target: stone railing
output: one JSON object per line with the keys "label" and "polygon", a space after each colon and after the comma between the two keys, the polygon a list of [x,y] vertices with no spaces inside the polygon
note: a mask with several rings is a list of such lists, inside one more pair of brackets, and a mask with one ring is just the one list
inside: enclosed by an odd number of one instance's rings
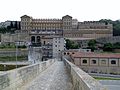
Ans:
{"label": "stone railing", "polygon": [[107,88],[103,86],[100,82],[96,80],[86,73],[78,67],[73,64],[66,59],[64,57],[64,62],[66,66],[68,71],[71,75],[73,86],[73,90],[109,90]]}
{"label": "stone railing", "polygon": [[19,68],[14,70],[8,71],[7,72],[0,75],[0,90],[20,90],[21,87],[26,84],[32,80],[37,76],[43,71],[47,68],[56,61],[54,59],[50,59],[52,60],[45,61],[38,64],[35,64]]}

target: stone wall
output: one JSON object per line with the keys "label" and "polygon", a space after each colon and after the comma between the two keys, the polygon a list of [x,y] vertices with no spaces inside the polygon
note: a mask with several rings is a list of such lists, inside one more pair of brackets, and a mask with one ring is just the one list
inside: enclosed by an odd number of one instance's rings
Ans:
{"label": "stone wall", "polygon": [[29,40],[29,34],[19,33],[15,33],[17,34],[1,34],[1,43],[4,44],[10,42],[11,43],[15,43],[15,41],[17,41],[28,42]]}
{"label": "stone wall", "polygon": [[[14,50],[10,49],[12,50],[6,50],[2,49],[4,50],[0,49],[0,56],[15,56],[16,54],[16,50],[12,49]],[[17,52],[17,56],[28,56],[28,50],[27,49],[23,49],[22,51],[22,49],[18,49]]]}
{"label": "stone wall", "polygon": [[97,42],[105,44],[106,43],[113,43],[120,42],[120,36],[110,36],[112,37],[108,36],[110,37],[105,37],[97,39],[96,40]]}
{"label": "stone wall", "polygon": [[[84,57],[82,58],[71,58],[73,59],[73,63],[83,70],[88,73],[94,73],[109,74],[115,74],[115,75],[119,74],[120,76],[120,58],[109,58],[111,57],[107,58],[103,57],[102,59],[102,57],[96,58],[88,57]],[[86,63],[82,61],[86,60],[87,62]],[[115,61],[115,63],[110,63],[113,61]],[[95,60],[95,63],[92,61]]]}
{"label": "stone wall", "polygon": [[68,70],[71,75],[73,83],[73,86],[74,90],[109,90],[101,84],[96,80],[82,70],[81,69],[70,62],[68,60],[64,59],[65,64]]}
{"label": "stone wall", "polygon": [[0,75],[0,90],[19,90],[22,88],[20,87],[26,84],[32,80],[37,76],[43,71],[47,68],[56,61],[52,59],[51,60],[45,61],[38,64],[34,64],[29,66],[27,66],[20,68],[14,70],[8,71],[7,72]]}

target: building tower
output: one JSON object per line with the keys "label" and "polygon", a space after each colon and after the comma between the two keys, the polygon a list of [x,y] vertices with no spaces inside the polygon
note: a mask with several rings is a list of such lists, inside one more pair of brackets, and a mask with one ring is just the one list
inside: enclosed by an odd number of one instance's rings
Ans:
{"label": "building tower", "polygon": [[24,15],[22,16],[21,17],[21,30],[30,30],[30,28],[31,30],[30,25],[32,21],[32,18],[30,16]]}
{"label": "building tower", "polygon": [[72,17],[68,15],[62,17],[63,27],[63,31],[66,30],[72,30]]}

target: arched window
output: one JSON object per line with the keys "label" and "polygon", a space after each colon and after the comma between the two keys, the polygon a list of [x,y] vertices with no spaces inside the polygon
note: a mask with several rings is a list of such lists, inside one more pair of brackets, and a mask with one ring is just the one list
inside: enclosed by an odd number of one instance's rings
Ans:
{"label": "arched window", "polygon": [[66,54],[69,55],[69,52]]}
{"label": "arched window", "polygon": [[106,64],[106,60],[101,60],[101,64]]}
{"label": "arched window", "polygon": [[37,43],[40,43],[40,36],[37,36],[36,40],[37,38]]}
{"label": "arched window", "polygon": [[116,64],[116,61],[115,60],[111,60],[111,64]]}
{"label": "arched window", "polygon": [[31,42],[34,43],[35,43],[35,36],[32,36],[31,38]]}
{"label": "arched window", "polygon": [[74,52],[71,53],[74,54]]}
{"label": "arched window", "polygon": [[46,41],[44,41],[43,43],[45,46],[46,42]]}
{"label": "arched window", "polygon": [[83,63],[87,63],[87,60],[85,59],[81,62]]}
{"label": "arched window", "polygon": [[96,60],[92,60],[92,64],[96,64]]}

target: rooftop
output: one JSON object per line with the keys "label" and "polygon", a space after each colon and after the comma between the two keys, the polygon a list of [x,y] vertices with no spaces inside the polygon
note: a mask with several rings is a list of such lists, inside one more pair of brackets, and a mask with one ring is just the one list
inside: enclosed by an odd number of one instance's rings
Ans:
{"label": "rooftop", "polygon": [[120,53],[118,54],[119,53],[114,54],[116,53],[96,53],[90,52],[84,53],[86,52],[82,53],[84,52],[77,52],[72,55],[74,58],[81,58],[86,57],[86,58],[90,57],[95,58],[120,58]]}

